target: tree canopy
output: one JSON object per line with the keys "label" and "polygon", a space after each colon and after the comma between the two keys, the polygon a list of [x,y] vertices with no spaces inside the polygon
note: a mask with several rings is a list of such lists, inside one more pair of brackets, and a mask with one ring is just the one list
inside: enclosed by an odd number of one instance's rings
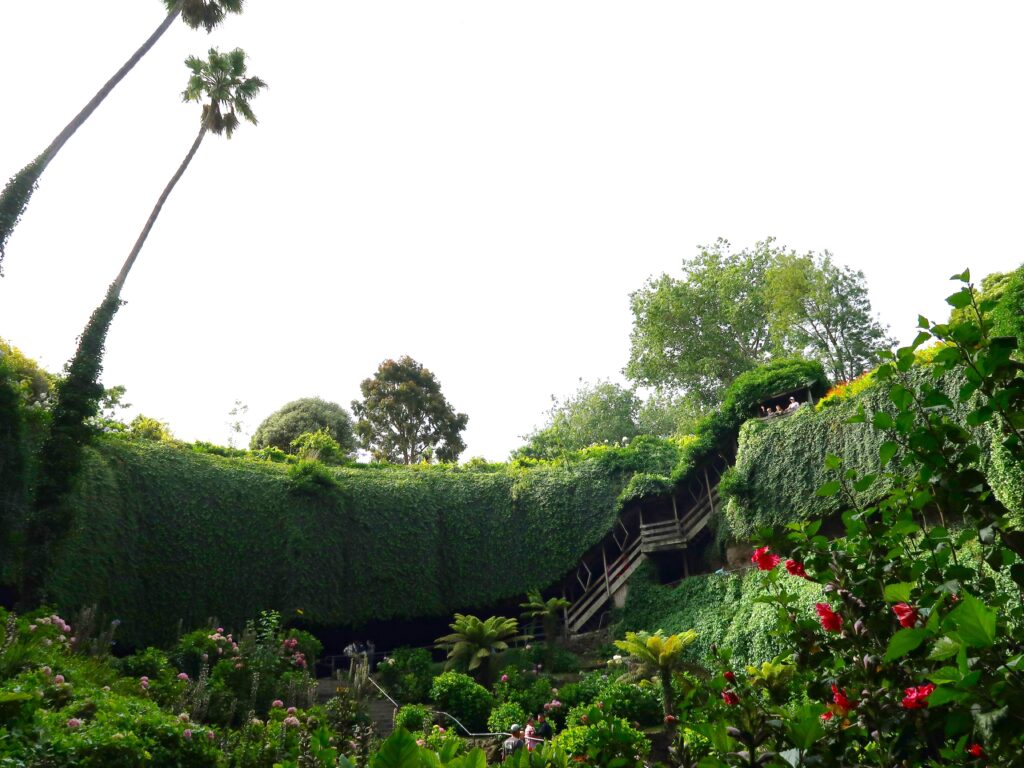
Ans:
{"label": "tree canopy", "polygon": [[628,440],[639,434],[637,422],[642,403],[633,391],[612,382],[600,380],[593,384],[585,383],[564,402],[552,397],[553,402],[545,426],[525,436],[527,444],[513,452],[513,457],[550,458],[599,443],[619,443],[624,438]]}
{"label": "tree canopy", "polygon": [[299,399],[288,403],[266,418],[259,426],[251,438],[250,447],[254,449],[273,447],[291,453],[300,452],[304,445],[297,442],[300,436],[308,433],[313,434],[325,429],[338,445],[341,452],[350,456],[355,453],[356,444],[351,415],[340,405],[317,397]]}
{"label": "tree canopy", "polygon": [[353,412],[357,418],[356,433],[362,445],[378,461],[407,464],[434,459],[447,462],[455,461],[466,447],[461,435],[467,426],[469,417],[454,410],[441,392],[440,384],[433,373],[407,355],[397,360],[389,359],[382,362],[373,377],[365,379],[360,385],[363,401],[352,401]]}
{"label": "tree canopy", "polygon": [[835,264],[829,252],[798,254],[768,239],[735,254],[728,241],[720,239],[709,247],[702,247],[695,258],[684,261],[681,279],[665,274],[652,279],[630,296],[634,318],[630,357],[624,373],[638,384],[669,392],[686,392],[698,407],[717,404],[725,387],[739,374],[777,356],[797,354],[821,361],[835,379],[849,379],[878,363],[878,353],[892,344],[885,330],[873,316],[863,273]]}

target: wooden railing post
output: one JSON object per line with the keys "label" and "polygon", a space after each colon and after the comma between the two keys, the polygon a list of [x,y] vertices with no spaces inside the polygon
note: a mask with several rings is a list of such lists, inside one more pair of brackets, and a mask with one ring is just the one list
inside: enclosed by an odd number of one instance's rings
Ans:
{"label": "wooden railing post", "polygon": [[602,556],[604,569],[606,597],[610,598],[611,596],[609,577],[608,565],[605,546],[602,542]]}

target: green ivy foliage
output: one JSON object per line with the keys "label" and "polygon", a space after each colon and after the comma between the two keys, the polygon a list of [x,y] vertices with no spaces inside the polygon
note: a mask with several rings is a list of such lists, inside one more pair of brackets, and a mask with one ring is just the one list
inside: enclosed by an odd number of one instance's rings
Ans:
{"label": "green ivy foliage", "polygon": [[[20,393],[14,374],[7,366],[4,357],[0,355],[0,553],[10,553],[14,545],[12,536],[18,513],[25,506],[27,454],[25,443],[25,425]],[[11,557],[0,557],[0,583],[12,576],[9,570],[13,565]]]}
{"label": "green ivy foliage", "polygon": [[33,193],[38,185],[38,179],[45,167],[46,159],[45,154],[38,157],[11,178],[0,195],[0,274],[2,274],[2,263],[7,242],[14,229],[17,225]]}
{"label": "green ivy foliage", "polygon": [[[780,527],[794,521],[828,516],[839,512],[844,503],[836,496],[821,496],[815,492],[830,478],[824,459],[830,455],[841,457],[844,467],[866,474],[877,471],[879,452],[888,438],[884,430],[876,429],[869,419],[896,418],[897,412],[890,396],[890,383],[875,382],[864,389],[821,410],[802,409],[785,419],[747,422],[741,430],[736,463],[720,484],[720,492],[729,499],[724,508],[725,538],[748,539],[762,527]],[[988,427],[978,427],[987,433],[990,450],[982,465],[997,496],[1013,514],[1024,515],[1024,472],[1001,446],[1001,438]],[[868,487],[854,490],[859,504],[870,505],[893,489],[893,477],[883,477]],[[935,355],[924,354],[921,363],[907,373],[912,383],[934,379],[927,361]],[[949,374],[936,383],[955,403],[963,380]],[[849,423],[862,407],[868,415],[869,423]],[[954,411],[962,422],[969,409],[969,404],[956,404]],[[893,467],[901,465],[903,450],[896,450]]]}
{"label": "green ivy foliage", "polygon": [[[758,664],[788,650],[771,630],[775,623],[775,613],[771,607],[757,601],[766,594],[766,579],[762,573],[752,570],[737,574],[708,574],[691,577],[673,586],[658,584],[655,568],[646,562],[631,579],[623,614],[620,632],[659,629],[672,634],[695,628],[698,638],[687,650],[688,657],[696,663],[708,666],[713,658],[712,645],[731,649],[737,664]],[[820,599],[820,589],[800,582],[789,586],[799,593],[801,607],[812,612],[815,601]]]}
{"label": "green ivy foliage", "polygon": [[357,626],[369,620],[448,614],[524,594],[531,587],[557,582],[613,526],[618,514],[617,499],[634,466],[647,466],[652,452],[640,446],[606,451],[582,460],[484,472],[443,467],[326,467],[312,462],[289,465],[218,457],[163,443],[102,438],[88,452],[82,475],[68,501],[76,523],[51,571],[47,590],[60,605],[76,607],[100,601],[100,610],[123,621],[121,638],[142,645],[171,640],[181,618],[186,626],[200,625],[213,615],[226,627],[239,628],[244,619],[268,607],[321,624]]}

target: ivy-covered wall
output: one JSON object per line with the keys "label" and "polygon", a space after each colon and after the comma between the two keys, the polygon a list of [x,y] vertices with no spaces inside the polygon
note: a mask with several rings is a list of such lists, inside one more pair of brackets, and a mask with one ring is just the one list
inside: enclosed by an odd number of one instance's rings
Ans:
{"label": "ivy-covered wall", "polygon": [[509,465],[328,467],[318,464],[283,465],[254,459],[214,455],[182,445],[102,436],[86,453],[84,466],[66,502],[74,528],[61,547],[47,581],[48,599],[66,610],[96,603],[104,614],[122,620],[121,637],[134,644],[168,641],[179,628],[199,625],[214,617],[231,627],[269,607],[321,624],[357,626],[370,620],[438,615],[488,606],[558,582],[612,528],[623,505],[667,494],[712,454],[732,455],[739,425],[756,411],[758,401],[784,390],[809,387],[821,394],[826,383],[819,363],[783,359],[741,376],[729,391],[722,408],[703,422],[696,436],[679,442],[641,436],[625,447],[595,447],[555,462],[519,461]]}
{"label": "ivy-covered wall", "polygon": [[[843,459],[843,466],[863,474],[879,472],[879,451],[882,443],[890,439],[887,432],[874,428],[870,422],[871,414],[879,412],[896,413],[889,398],[889,386],[873,383],[855,395],[819,410],[804,408],[786,419],[748,422],[741,430],[736,464],[723,480],[721,491],[728,498],[723,517],[730,539],[747,539],[762,527],[778,527],[794,520],[828,516],[840,512],[840,497],[819,497],[815,491],[831,477],[824,467],[826,455],[835,455]],[[983,468],[996,495],[1013,514],[1024,515],[1024,468],[1014,465],[1000,445],[1000,438],[986,426],[982,439],[990,444],[990,452],[984,459]],[[883,477],[861,496],[860,503],[870,504],[891,489],[892,481]],[[939,382],[941,388],[955,403],[961,381],[950,378]],[[914,377],[932,377],[926,359],[909,374]],[[868,423],[850,424],[849,420],[862,407],[868,413]],[[888,469],[897,471],[903,454],[899,451]]]}
{"label": "ivy-covered wall", "polygon": [[[738,573],[715,573],[690,577],[674,585],[659,585],[655,569],[646,562],[631,579],[623,612],[621,631],[656,630],[660,628],[671,634],[695,628],[699,637],[687,651],[693,662],[707,664],[711,661],[711,645],[731,649],[737,665],[758,664],[790,649],[784,648],[771,631],[777,621],[771,606],[755,602],[765,591],[765,574],[755,570]],[[797,610],[813,614],[813,604],[821,599],[820,587],[795,578],[786,582],[787,589],[798,595]]]}
{"label": "ivy-covered wall", "polygon": [[656,459],[677,457],[659,441],[640,441],[634,447],[593,451],[580,461],[523,468],[491,465],[480,471],[440,467],[288,468],[266,462],[221,458],[155,442],[107,439],[89,451],[85,469],[69,502],[77,522],[49,578],[48,589],[55,603],[70,608],[97,602],[105,613],[122,620],[123,637],[133,642],[154,642],[172,637],[180,619],[187,628],[214,616],[231,627],[269,607],[323,624],[358,625],[368,620],[435,615],[487,605],[555,582],[613,526],[619,509],[617,499],[631,474],[640,468],[668,473],[672,464],[658,466]]}

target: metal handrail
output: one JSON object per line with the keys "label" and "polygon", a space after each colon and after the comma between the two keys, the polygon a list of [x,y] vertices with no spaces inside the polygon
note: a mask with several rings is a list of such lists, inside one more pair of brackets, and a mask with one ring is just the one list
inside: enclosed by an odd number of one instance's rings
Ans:
{"label": "metal handrail", "polygon": [[[467,738],[483,738],[499,736],[511,736],[511,734],[503,732],[474,733],[469,731],[459,720],[449,713],[437,710],[428,710],[429,714],[441,715],[450,719],[461,729]],[[372,677],[367,677],[370,683],[395,707],[396,713],[402,706],[384,690]]]}

